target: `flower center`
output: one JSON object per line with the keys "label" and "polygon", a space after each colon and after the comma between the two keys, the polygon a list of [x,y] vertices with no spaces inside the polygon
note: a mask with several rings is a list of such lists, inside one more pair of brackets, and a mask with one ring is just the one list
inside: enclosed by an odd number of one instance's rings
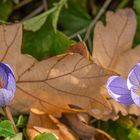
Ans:
{"label": "flower center", "polygon": [[2,88],[2,83],[0,81],[0,88]]}
{"label": "flower center", "polygon": [[0,88],[2,88],[4,83],[2,79],[0,79]]}
{"label": "flower center", "polygon": [[138,89],[137,95],[139,95],[140,97],[140,89]]}

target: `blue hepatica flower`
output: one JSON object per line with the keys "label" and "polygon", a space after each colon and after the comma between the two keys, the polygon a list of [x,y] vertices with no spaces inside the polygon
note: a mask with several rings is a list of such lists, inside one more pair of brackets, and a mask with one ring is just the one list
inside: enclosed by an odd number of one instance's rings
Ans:
{"label": "blue hepatica flower", "polygon": [[5,106],[13,99],[16,88],[16,82],[14,74],[10,66],[7,64],[0,62],[0,106]]}
{"label": "blue hepatica flower", "polygon": [[140,62],[138,63],[133,67],[128,76],[127,80],[126,80],[119,76],[113,76],[108,79],[107,84],[107,88],[109,93],[112,97],[113,98],[117,101],[123,104],[128,105],[135,103],[136,105],[140,107]]}

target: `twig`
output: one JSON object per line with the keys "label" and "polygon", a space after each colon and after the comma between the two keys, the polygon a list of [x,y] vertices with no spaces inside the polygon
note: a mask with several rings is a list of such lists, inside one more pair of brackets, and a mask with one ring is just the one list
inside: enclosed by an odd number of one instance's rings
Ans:
{"label": "twig", "polygon": [[92,42],[90,36],[88,39],[88,46],[90,54],[92,53]]}
{"label": "twig", "polygon": [[42,0],[43,2],[44,9],[46,12],[48,8],[47,1],[47,0]]}
{"label": "twig", "polygon": [[[83,41],[81,36],[80,35],[79,33],[77,36],[80,42],[83,42],[84,45],[87,50],[87,46],[85,42]],[[88,53],[88,50],[87,51]]]}
{"label": "twig", "polygon": [[105,11],[109,4],[110,4],[111,0],[106,0],[106,1],[103,6],[100,10],[96,17],[95,18],[90,24],[88,28],[85,36],[84,41],[88,41],[87,40],[93,27],[96,23],[98,20],[102,15]]}
{"label": "twig", "polygon": [[85,31],[89,28],[87,27],[86,27],[82,29],[77,32],[69,37],[70,39],[74,38],[79,34],[83,34],[81,33],[87,32]]}
{"label": "twig", "polygon": [[9,121],[10,119],[10,123],[11,122],[16,133],[19,131],[17,129],[14,121],[10,110],[8,107],[9,106],[4,106],[6,107],[2,107],[3,110],[5,114],[8,119]]}
{"label": "twig", "polygon": [[108,134],[104,131],[97,128],[95,128],[97,132],[102,134],[108,138],[110,140],[116,140],[113,138]]}
{"label": "twig", "polygon": [[32,17],[38,14],[42,11],[43,11],[44,7],[42,4],[41,6],[40,6],[36,9],[33,11],[28,15],[21,20],[23,21]]}
{"label": "twig", "polygon": [[[75,38],[78,34],[82,34],[85,33],[89,28],[90,27],[91,29],[90,30],[92,29],[95,23],[97,22],[98,19],[99,19],[102,14],[105,12],[103,11],[103,13],[101,13],[101,10],[105,10],[111,1],[111,0],[107,0],[102,8],[99,13],[97,14],[97,16],[95,17],[95,19],[92,21],[89,26],[86,27],[78,31],[79,31],[69,37],[71,39]],[[101,15],[98,14],[101,14]],[[97,18],[97,17],[99,17]],[[96,19],[96,21],[95,20]],[[95,22],[95,23],[94,23]],[[93,24],[94,23],[94,24]],[[92,24],[93,24],[93,25]]]}
{"label": "twig", "polygon": [[116,11],[124,7],[128,4],[129,0],[122,0],[124,1],[120,1],[122,2],[117,6]]}
{"label": "twig", "polygon": [[14,10],[18,9],[22,7],[31,2],[33,1],[31,0],[24,0],[22,1],[14,7]]}
{"label": "twig", "polygon": [[80,42],[83,42],[82,38],[79,33],[77,36]]}

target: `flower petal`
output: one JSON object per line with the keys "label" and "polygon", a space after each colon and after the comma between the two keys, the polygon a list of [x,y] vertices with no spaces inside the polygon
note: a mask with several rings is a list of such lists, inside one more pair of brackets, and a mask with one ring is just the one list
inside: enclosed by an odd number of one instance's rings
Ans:
{"label": "flower petal", "polygon": [[0,90],[0,106],[4,106],[8,105],[13,98],[14,96],[13,92],[5,89],[3,88],[1,89]]}
{"label": "flower petal", "polygon": [[7,84],[7,75],[4,68],[4,66],[0,61],[0,85],[2,81],[2,85],[4,88]]}
{"label": "flower petal", "polygon": [[132,104],[134,103],[131,97],[131,92],[127,87],[127,81],[121,77],[117,76],[113,76],[109,78],[107,82],[107,88],[109,92],[112,97],[113,98],[117,101],[123,104],[128,105]]}
{"label": "flower petal", "polygon": [[130,89],[134,86],[140,87],[140,63],[137,63],[131,70],[128,76],[127,83],[128,89]]}
{"label": "flower petal", "polygon": [[10,66],[7,64],[0,62],[0,76],[4,82],[3,88],[8,89],[6,90],[10,90],[14,93],[16,89],[16,83],[14,74]]}
{"label": "flower petal", "polygon": [[140,95],[138,95],[139,88],[137,87],[132,87],[131,90],[131,96],[135,104],[140,107]]}

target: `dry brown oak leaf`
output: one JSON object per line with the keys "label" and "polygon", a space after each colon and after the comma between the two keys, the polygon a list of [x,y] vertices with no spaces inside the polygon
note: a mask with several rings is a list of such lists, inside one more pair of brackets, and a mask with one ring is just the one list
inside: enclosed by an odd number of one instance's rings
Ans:
{"label": "dry brown oak leaf", "polygon": [[[103,139],[108,140],[112,140],[114,139],[105,132],[99,129],[95,128],[86,121],[84,120],[83,122],[83,118],[85,114],[80,113],[76,114],[72,114],[72,113],[70,114],[64,114],[65,121],[70,127],[73,130],[77,133],[80,138],[80,139],[85,140],[96,140],[100,139],[103,140]],[[81,118],[82,116],[82,120]]]}
{"label": "dry brown oak leaf", "polygon": [[[120,10],[115,13],[111,12],[107,12],[107,14],[106,25],[103,25],[103,23],[99,21],[96,25],[94,35],[93,48],[93,60],[98,64],[108,69],[116,72],[122,76],[126,78],[128,74],[131,69],[140,59],[140,46],[138,46],[134,49],[131,48],[135,34],[136,28],[136,18],[135,14],[133,10],[128,8],[126,9]],[[111,104],[114,109],[114,112],[110,117],[115,113],[121,112],[123,115],[127,115],[128,113],[133,114],[140,115],[140,109],[134,105],[127,107],[113,100],[112,99],[108,94],[106,89],[104,88],[102,92],[102,93],[106,95]]]}
{"label": "dry brown oak leaf", "polygon": [[64,124],[62,123],[56,118],[50,115],[44,114],[40,115],[30,112],[30,115],[27,127],[27,134],[30,140],[33,140],[35,136],[41,134],[39,133],[47,132],[52,133],[58,138],[60,139],[58,140],[79,140],[79,137],[71,130]]}
{"label": "dry brown oak leaf", "polygon": [[14,24],[16,25],[4,26],[5,25],[0,26],[0,61],[7,63],[12,67],[15,74],[16,79],[17,83],[17,88],[14,99],[11,105],[12,110],[16,113],[28,113],[30,108],[32,107],[32,111],[40,111],[40,113],[46,113],[51,114],[55,116],[60,117],[62,112],[87,112],[92,115],[98,118],[102,118],[101,112],[104,114],[108,114],[111,109],[110,106],[103,96],[99,94],[100,87],[105,84],[107,79],[113,72],[108,71],[89,60],[78,54],[67,54],[53,57],[49,59],[45,60],[39,62],[34,58],[28,55],[21,54],[22,30],[22,25],[18,24]]}
{"label": "dry brown oak leaf", "polygon": [[[120,68],[116,70],[116,67],[118,62],[118,58],[126,51],[131,48],[136,29],[136,20],[135,13],[130,9],[123,9],[125,10],[120,10],[115,13],[111,12],[107,12],[106,19],[106,23],[105,27],[101,21],[99,21],[96,25],[94,34],[93,49],[93,58],[96,62],[96,63],[101,65],[106,68],[110,69],[117,72],[118,73],[127,76],[127,72],[126,68],[128,68],[130,67],[126,67],[127,65],[121,66],[124,67],[125,67],[125,72],[120,69],[124,69],[119,66]],[[128,58],[128,65],[130,65],[129,63],[131,63]]]}

